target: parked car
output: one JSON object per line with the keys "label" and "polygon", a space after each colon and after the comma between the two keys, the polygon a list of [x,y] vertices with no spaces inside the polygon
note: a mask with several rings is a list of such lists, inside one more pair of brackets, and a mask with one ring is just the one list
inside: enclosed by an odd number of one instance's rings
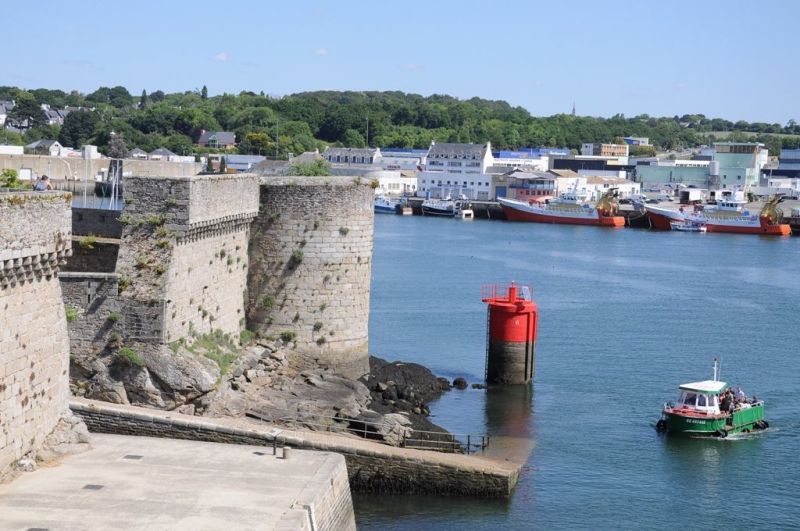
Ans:
{"label": "parked car", "polygon": [[651,204],[658,204],[659,202],[659,200],[655,199],[648,199],[646,202],[646,203]]}

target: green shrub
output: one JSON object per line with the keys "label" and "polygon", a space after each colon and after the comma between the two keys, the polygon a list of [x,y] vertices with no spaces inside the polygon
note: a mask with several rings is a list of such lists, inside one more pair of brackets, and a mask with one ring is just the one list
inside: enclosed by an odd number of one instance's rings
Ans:
{"label": "green shrub", "polygon": [[322,329],[323,325],[323,323],[319,321],[318,321],[314,323],[313,327],[313,331],[316,332],[320,331]]}
{"label": "green shrub", "polygon": [[124,347],[118,352],[118,356],[132,365],[142,367],[145,365],[144,362],[136,351],[128,347]]}
{"label": "green shrub", "polygon": [[97,239],[94,235],[90,233],[90,234],[79,239],[79,246],[83,249],[90,250],[94,249]]}
{"label": "green shrub", "polygon": [[245,329],[241,331],[239,340],[241,345],[245,345],[251,343],[256,336],[255,332]]}
{"label": "green shrub", "polygon": [[80,315],[80,309],[70,306],[65,307],[66,318],[68,322],[74,322]]}
{"label": "green shrub", "polygon": [[350,229],[347,227],[342,226],[342,227],[339,228],[339,231],[340,235],[345,236],[348,234]]}
{"label": "green shrub", "polygon": [[262,298],[261,302],[261,306],[266,309],[270,309],[274,307],[275,303],[275,301],[274,297],[270,295],[267,295]]}
{"label": "green shrub", "polygon": [[118,322],[121,318],[122,317],[120,313],[117,312],[113,312],[109,314],[107,318],[110,322],[114,323]]}
{"label": "green shrub", "polygon": [[169,240],[165,239],[160,239],[156,242],[156,246],[161,249],[170,248],[172,244]]}
{"label": "green shrub", "polygon": [[290,342],[294,341],[296,337],[296,333],[293,331],[285,331],[280,334],[280,339],[287,343]]}
{"label": "green shrub", "polygon": [[288,266],[293,269],[299,265],[302,261],[304,257],[303,251],[299,249],[293,251],[289,260]]}
{"label": "green shrub", "polygon": [[319,346],[321,346],[326,343],[326,339],[323,335],[316,340],[316,344]]}

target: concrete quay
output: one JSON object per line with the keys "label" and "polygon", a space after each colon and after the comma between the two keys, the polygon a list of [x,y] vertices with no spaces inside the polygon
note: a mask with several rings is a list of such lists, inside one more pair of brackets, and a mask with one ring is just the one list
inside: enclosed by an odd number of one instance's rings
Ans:
{"label": "concrete quay", "polygon": [[265,446],[270,447],[274,445],[342,454],[346,461],[350,485],[353,490],[364,492],[416,493],[497,498],[505,498],[510,496],[518,480],[520,471],[530,451],[530,447],[523,444],[512,444],[515,450],[499,454],[473,455],[454,454],[394,447],[350,435],[284,429],[270,424],[239,418],[212,418],[183,415],[170,411],[156,410],[74,398],[70,402],[71,410],[83,419],[91,432],[174,438]]}
{"label": "concrete quay", "polygon": [[94,434],[92,438],[92,450],[66,459],[58,465],[23,474],[10,483],[0,486],[0,529],[96,530],[115,529],[177,530],[236,529],[307,530],[320,529],[355,530],[355,521],[343,457],[332,453],[293,451],[285,460],[258,446],[224,445],[202,442]]}

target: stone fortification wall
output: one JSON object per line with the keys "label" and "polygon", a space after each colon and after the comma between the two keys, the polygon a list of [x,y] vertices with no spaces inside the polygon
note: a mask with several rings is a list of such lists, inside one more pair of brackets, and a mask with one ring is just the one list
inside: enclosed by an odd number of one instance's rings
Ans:
{"label": "stone fortification wall", "polygon": [[250,272],[248,278],[247,326],[263,335],[295,339],[297,352],[309,361],[332,368],[344,376],[357,377],[368,372],[368,320],[373,238],[374,193],[370,182],[356,177],[288,177],[262,181],[259,216],[254,223],[250,240]]}
{"label": "stone fortification wall", "polygon": [[68,386],[69,342],[64,308],[60,286],[57,277],[58,268],[71,250],[70,220],[70,195],[56,192],[38,193],[0,193],[0,477],[18,459],[42,446],[45,439],[68,410]]}
{"label": "stone fortification wall", "polygon": [[112,273],[116,270],[116,266],[119,249],[119,244],[111,240],[102,241],[76,236],[73,232],[72,254],[60,271],[95,272]]}
{"label": "stone fortification wall", "polygon": [[64,304],[70,316],[68,325],[71,353],[100,353],[105,345],[109,343],[112,334],[124,328],[124,319],[130,318],[120,312],[121,308],[117,297],[119,276],[113,273],[60,272],[59,276]]}
{"label": "stone fortification wall", "polygon": [[187,337],[192,331],[201,334],[216,330],[238,335],[244,319],[244,294],[248,264],[246,252],[250,223],[258,210],[257,180],[253,175],[238,174],[198,176],[179,178],[128,177],[122,182],[126,192],[126,206],[122,219],[124,226],[117,268],[120,278],[121,299],[141,303],[153,311],[162,312],[160,342],[165,343]]}
{"label": "stone fortification wall", "polygon": [[88,208],[73,208],[72,213],[72,231],[74,235],[79,236],[93,235],[97,237],[112,238],[120,239],[122,232],[122,225],[119,221],[120,211],[115,210]]}

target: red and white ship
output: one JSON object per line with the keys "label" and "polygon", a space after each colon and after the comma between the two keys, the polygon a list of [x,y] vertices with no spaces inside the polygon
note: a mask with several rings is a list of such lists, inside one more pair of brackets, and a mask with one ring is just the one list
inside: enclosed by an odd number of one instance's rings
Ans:
{"label": "red and white ship", "polygon": [[[727,216],[732,217],[739,217],[743,208],[747,203],[743,190],[720,190],[717,195],[716,205],[705,209],[702,212],[721,217]],[[651,228],[659,230],[671,230],[671,223],[681,223],[693,216],[699,216],[703,214],[697,212],[691,213],[685,212],[683,206],[677,211],[667,208],[653,206],[645,204],[646,214],[650,222]]]}
{"label": "red and white ship", "polygon": [[[751,215],[745,212],[738,216],[724,216],[715,211],[702,213],[701,215],[709,233],[717,232],[728,233],[758,234],[787,236],[792,234],[790,225],[782,222],[784,212],[777,206],[783,198],[776,194],[769,198],[758,215]],[[699,219],[699,215],[689,215],[690,219]]]}
{"label": "red and white ship", "polygon": [[653,228],[662,229],[665,223],[668,229],[675,223],[692,223],[705,226],[708,233],[728,233],[778,235],[784,236],[792,234],[791,227],[787,224],[782,222],[783,214],[781,209],[777,205],[782,199],[779,195],[774,195],[765,204],[757,216],[741,210],[743,202],[737,197],[722,202],[715,208],[686,213],[682,210],[676,211],[664,208],[646,206],[647,214]]}
{"label": "red and white ship", "polygon": [[584,202],[582,198],[574,191],[562,193],[558,199],[552,200],[548,203],[525,202],[504,198],[497,199],[508,220],[513,221],[524,221],[546,223],[609,226],[614,227],[622,227],[626,224],[624,217],[616,215],[617,211],[617,205],[614,199],[614,190],[610,190],[603,195],[594,206]]}

